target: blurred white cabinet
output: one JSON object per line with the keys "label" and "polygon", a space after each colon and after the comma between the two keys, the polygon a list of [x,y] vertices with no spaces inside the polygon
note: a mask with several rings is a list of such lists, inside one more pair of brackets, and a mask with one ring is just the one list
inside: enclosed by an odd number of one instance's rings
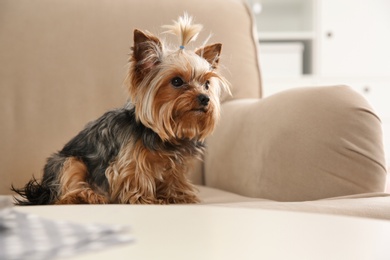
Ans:
{"label": "blurred white cabinet", "polygon": [[317,0],[318,10],[318,30],[319,34],[318,39],[318,74],[325,76],[385,76],[390,75],[390,0]]}
{"label": "blurred white cabinet", "polygon": [[[313,52],[313,48],[316,34],[313,19],[315,7],[313,4],[318,0],[248,0],[249,4],[254,12],[260,43],[260,57],[266,56],[267,61],[263,61],[264,65],[262,66],[264,76],[268,75],[272,76],[276,75],[289,76],[296,73],[298,67],[299,74],[312,74],[314,71]],[[286,53],[286,48],[296,45],[302,46],[299,52],[300,57],[297,60],[294,56],[296,62],[293,64],[291,59],[276,60],[282,54],[295,55],[291,52]],[[278,48],[281,50],[280,55],[273,50]],[[274,62],[269,61],[273,55],[276,58]],[[285,70],[290,67],[292,72]],[[273,67],[269,69],[267,67],[269,64]],[[284,45],[288,47],[279,48]]]}
{"label": "blurred white cabinet", "polygon": [[[354,76],[390,76],[390,0],[247,0],[255,13],[257,27],[260,42],[268,44],[293,43],[301,43],[304,47],[302,54],[302,74],[324,76],[341,76],[345,77]],[[262,50],[260,43],[260,56]],[[271,74],[277,74],[278,70]],[[285,64],[280,64],[281,68]]]}
{"label": "blurred white cabinet", "polygon": [[292,42],[288,43],[262,43],[260,53],[261,57],[260,64],[261,62],[262,73],[270,77],[287,76],[301,76],[303,72],[303,63],[302,59],[303,51],[304,47],[302,43],[296,42]]}

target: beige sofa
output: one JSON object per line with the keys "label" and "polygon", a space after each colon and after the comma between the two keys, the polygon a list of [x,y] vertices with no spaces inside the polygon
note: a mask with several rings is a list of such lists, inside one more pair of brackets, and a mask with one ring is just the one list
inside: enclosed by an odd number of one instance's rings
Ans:
{"label": "beige sofa", "polygon": [[193,0],[189,1],[169,0],[82,0],[38,0],[34,1],[2,0],[0,4],[0,120],[0,194],[10,194],[10,185],[22,186],[34,175],[39,177],[46,158],[53,152],[59,149],[88,122],[98,117],[106,110],[121,106],[128,99],[122,83],[125,76],[129,50],[132,43],[132,31],[136,28],[157,33],[162,31],[160,25],[169,23],[185,11],[193,15],[196,21],[206,26],[198,42],[213,34],[211,42],[223,42],[222,70],[232,85],[233,97],[225,97],[220,125],[208,140],[204,163],[197,164],[190,177],[199,185],[200,196],[203,203],[231,207],[245,207],[328,213],[386,219],[390,220],[390,194],[384,193],[386,174],[380,120],[365,99],[346,86],[312,87],[294,89],[262,99],[262,90],[257,41],[253,19],[243,0]]}

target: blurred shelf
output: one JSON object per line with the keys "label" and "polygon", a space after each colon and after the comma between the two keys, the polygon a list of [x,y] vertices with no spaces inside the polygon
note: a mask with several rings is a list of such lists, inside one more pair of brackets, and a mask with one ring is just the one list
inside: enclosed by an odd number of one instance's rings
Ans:
{"label": "blurred shelf", "polygon": [[314,40],[315,36],[315,33],[310,31],[291,31],[271,32],[264,32],[260,31],[258,33],[260,41],[284,41],[289,40],[287,41],[300,40]]}

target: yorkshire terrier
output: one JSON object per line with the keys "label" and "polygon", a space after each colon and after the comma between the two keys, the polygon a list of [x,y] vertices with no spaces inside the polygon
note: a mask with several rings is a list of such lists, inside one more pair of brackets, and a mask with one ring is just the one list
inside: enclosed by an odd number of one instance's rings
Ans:
{"label": "yorkshire terrier", "polygon": [[129,100],[124,107],[107,112],[96,120],[91,122],[77,135],[66,144],[62,150],[49,157],[45,166],[42,181],[37,181],[34,177],[22,189],[12,188],[20,197],[16,199],[16,203],[22,205],[66,204],[103,204],[107,203],[150,204],[199,203],[195,186],[188,180],[187,173],[194,159],[200,158],[204,150],[204,139],[212,133],[219,119],[220,107],[220,96],[223,90],[229,92],[229,82],[217,71],[222,44],[204,45],[193,51],[185,47],[196,38],[202,29],[202,25],[192,23],[193,18],[185,14],[171,25],[165,26],[167,33],[176,34],[180,40],[180,47],[171,48],[157,37],[148,32],[134,29],[134,45],[131,49],[129,72],[125,82],[129,93]]}

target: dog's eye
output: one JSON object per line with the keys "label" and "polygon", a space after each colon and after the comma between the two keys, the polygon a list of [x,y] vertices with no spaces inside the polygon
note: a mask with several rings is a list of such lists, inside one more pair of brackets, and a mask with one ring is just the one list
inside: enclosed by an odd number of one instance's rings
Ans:
{"label": "dog's eye", "polygon": [[208,79],[205,84],[205,89],[208,90],[209,88],[210,82]]}
{"label": "dog's eye", "polygon": [[171,80],[171,83],[174,87],[178,87],[177,88],[182,86],[184,83],[184,81],[179,77],[175,77]]}

